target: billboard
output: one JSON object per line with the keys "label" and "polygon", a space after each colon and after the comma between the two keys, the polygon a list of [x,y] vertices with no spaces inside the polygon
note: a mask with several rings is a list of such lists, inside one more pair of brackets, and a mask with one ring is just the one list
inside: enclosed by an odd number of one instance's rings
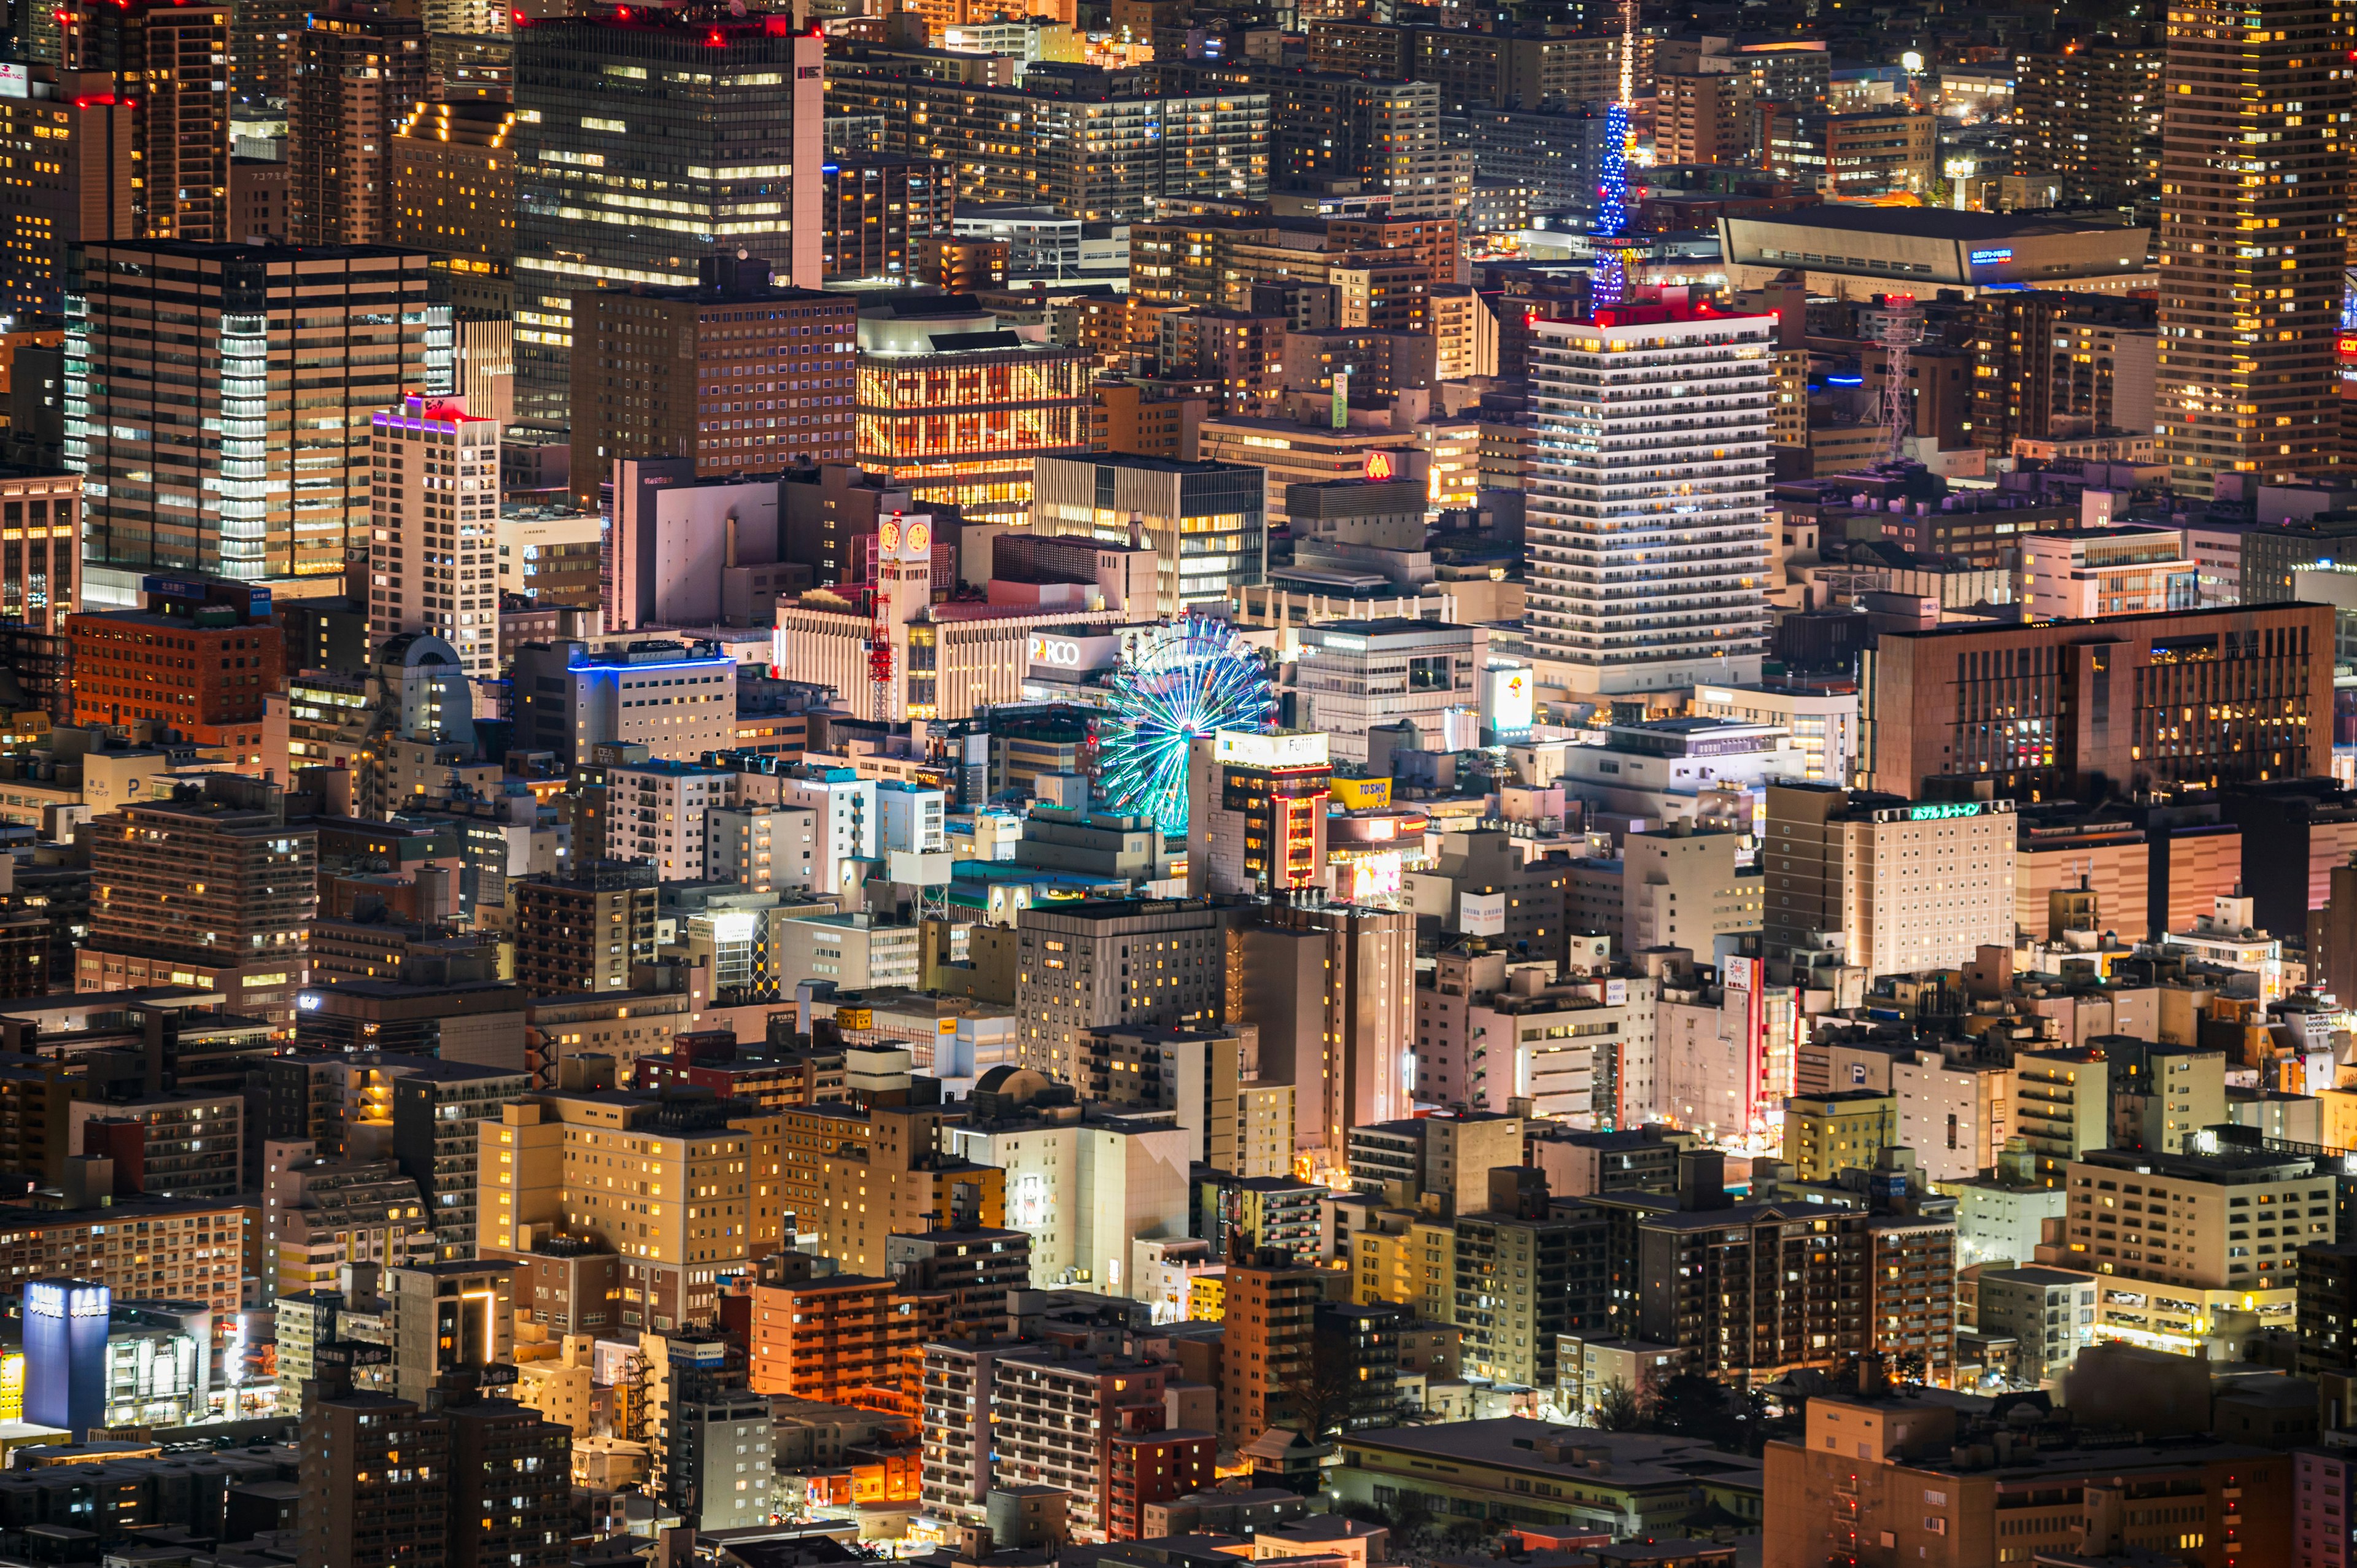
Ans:
{"label": "billboard", "polygon": [[1528,666],[1493,666],[1485,671],[1483,688],[1484,718],[1490,730],[1501,734],[1520,734],[1532,729],[1534,720],[1534,673]]}

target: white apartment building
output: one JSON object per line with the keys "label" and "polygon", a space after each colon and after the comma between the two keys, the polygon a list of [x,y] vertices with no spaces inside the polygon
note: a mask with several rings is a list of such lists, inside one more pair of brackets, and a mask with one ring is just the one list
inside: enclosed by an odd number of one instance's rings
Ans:
{"label": "white apartment building", "polygon": [[946,794],[942,790],[899,780],[879,782],[877,794],[881,811],[882,849],[924,854],[947,854]]}
{"label": "white apartment building", "polygon": [[467,413],[464,398],[412,395],[400,407],[374,414],[371,420],[371,475],[369,607],[371,645],[377,646],[404,632],[426,631],[440,637],[457,651],[469,677],[490,680],[499,674],[496,539],[500,508],[500,422]]}
{"label": "white apartment building", "polygon": [[780,972],[793,979],[829,979],[844,991],[891,988],[918,989],[921,976],[920,933],[917,927],[881,924],[870,914],[811,915],[771,923]]}
{"label": "white apartment building", "polygon": [[996,1121],[944,1126],[941,1132],[952,1155],[1004,1170],[1006,1225],[1029,1233],[1033,1288],[1076,1288],[1123,1296],[1135,1273],[1132,1243],[1189,1234],[1188,1176],[1193,1135],[1168,1112],[1084,1112],[1068,1121],[1023,1114]]}
{"label": "white apartment building", "polygon": [[[2238,1306],[2255,1312],[2264,1326],[2290,1328],[2300,1249],[2335,1240],[2334,1180],[2305,1157],[2250,1152],[2173,1155],[2102,1149],[2066,1166],[2068,1265],[2104,1277],[2100,1320],[2105,1336],[2190,1354],[2210,1327],[2214,1311]],[[2179,1287],[2169,1293],[2128,1288],[2129,1281]]]}
{"label": "white apartment building", "polygon": [[806,808],[741,805],[708,808],[705,821],[705,879],[731,881],[757,892],[779,890],[809,893],[817,876],[818,812]]}
{"label": "white apartment building", "polygon": [[2019,597],[2034,617],[2057,618],[2090,618],[2202,607],[2200,564],[2189,550],[2182,532],[2171,527],[2126,526],[2021,535],[2023,581]]}
{"label": "white apartment building", "polygon": [[1480,683],[1488,662],[1488,628],[1394,617],[1328,622],[1300,628],[1297,660],[1285,667],[1284,687],[1294,698],[1294,727],[1326,732],[1334,760],[1364,762],[1368,754],[1367,734],[1371,728],[1408,720],[1425,736],[1440,736],[1450,710],[1477,711],[1481,703]]}
{"label": "white apartment building", "polygon": [[1847,784],[1857,756],[1859,702],[1857,693],[1827,693],[1781,691],[1759,686],[1697,685],[1693,704],[1696,715],[1783,728],[1789,733],[1791,745],[1803,754],[1803,764],[1798,776],[1814,783]]}
{"label": "white apartment building", "polygon": [[877,780],[857,777],[850,768],[806,768],[801,775],[780,779],[779,796],[781,805],[810,811],[813,814],[816,841],[815,874],[811,890],[821,895],[849,892],[863,877],[856,862],[872,862],[878,858],[880,821]]}
{"label": "white apartment building", "polygon": [[2016,821],[2012,801],[1918,802],[1883,794],[1857,794],[1831,785],[1770,784],[1760,863],[1764,875],[1764,937],[1768,957],[1802,964],[1831,962],[1865,967],[1869,978],[1963,966],[1982,945],[2012,946],[2015,931]]}
{"label": "white apartment building", "polygon": [[707,811],[733,803],[737,775],[729,770],[673,759],[609,767],[606,858],[654,865],[661,881],[691,880],[703,875],[707,862]]}
{"label": "white apartment building", "polygon": [[1774,378],[1770,317],[1719,317],[1617,326],[1535,322],[1528,378],[1539,422],[1526,485],[1530,650],[1544,683],[1587,694],[1661,692],[1707,682],[1756,682],[1768,628],[1765,587],[1770,552],[1765,503]]}

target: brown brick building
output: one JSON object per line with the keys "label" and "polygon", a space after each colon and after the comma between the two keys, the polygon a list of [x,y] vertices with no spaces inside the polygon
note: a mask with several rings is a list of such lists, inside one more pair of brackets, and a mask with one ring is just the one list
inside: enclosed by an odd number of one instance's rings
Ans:
{"label": "brown brick building", "polygon": [[[267,619],[230,607],[150,589],[147,610],[77,612],[64,618],[72,659],[73,717],[80,724],[128,725],[142,718],[166,724],[199,746],[227,747],[242,760],[259,760],[264,695],[284,686],[284,632]],[[203,592],[203,578],[184,581]],[[226,595],[233,586],[223,584],[214,590]]]}
{"label": "brown brick building", "polygon": [[2090,798],[2105,789],[2172,793],[2330,773],[2334,613],[2324,606],[2284,606],[2160,613],[1992,628],[1964,627],[1885,635],[1865,656],[1861,740],[1870,788],[1914,797],[1931,779],[1969,779],[2020,800]]}
{"label": "brown brick building", "polygon": [[698,478],[778,470],[805,454],[815,462],[846,462],[853,456],[856,300],[847,295],[770,287],[768,263],[753,259],[725,287],[585,291],[576,297],[571,364],[572,450],[570,474],[576,503],[594,510],[600,485],[617,458],[693,456]]}

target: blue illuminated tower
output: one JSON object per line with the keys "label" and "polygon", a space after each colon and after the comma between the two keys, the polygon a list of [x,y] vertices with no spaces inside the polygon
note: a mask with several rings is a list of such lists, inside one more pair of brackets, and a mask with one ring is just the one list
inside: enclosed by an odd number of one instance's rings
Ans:
{"label": "blue illuminated tower", "polygon": [[27,1282],[23,1295],[23,1341],[25,1362],[24,1415],[30,1423],[69,1430],[79,1443],[93,1425],[104,1425],[111,1292],[106,1285],[79,1280],[53,1279]]}
{"label": "blue illuminated tower", "polygon": [[1631,140],[1629,107],[1633,96],[1633,69],[1637,0],[1624,0],[1619,98],[1608,106],[1605,142],[1599,174],[1599,208],[1593,226],[1595,276],[1591,291],[1591,308],[1602,308],[1623,304],[1628,295],[1627,258],[1622,242],[1627,232],[1627,162]]}

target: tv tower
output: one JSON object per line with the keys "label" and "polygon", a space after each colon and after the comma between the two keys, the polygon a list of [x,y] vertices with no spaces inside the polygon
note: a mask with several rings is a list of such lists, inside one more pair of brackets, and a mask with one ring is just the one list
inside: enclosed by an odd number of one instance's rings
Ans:
{"label": "tv tower", "polygon": [[1627,232],[1628,156],[1634,147],[1629,111],[1633,100],[1633,73],[1638,0],[1621,0],[1622,32],[1618,97],[1607,110],[1605,142],[1599,177],[1599,209],[1591,231],[1594,241],[1595,276],[1591,291],[1591,309],[1624,304],[1628,295],[1628,252],[1622,243]]}

